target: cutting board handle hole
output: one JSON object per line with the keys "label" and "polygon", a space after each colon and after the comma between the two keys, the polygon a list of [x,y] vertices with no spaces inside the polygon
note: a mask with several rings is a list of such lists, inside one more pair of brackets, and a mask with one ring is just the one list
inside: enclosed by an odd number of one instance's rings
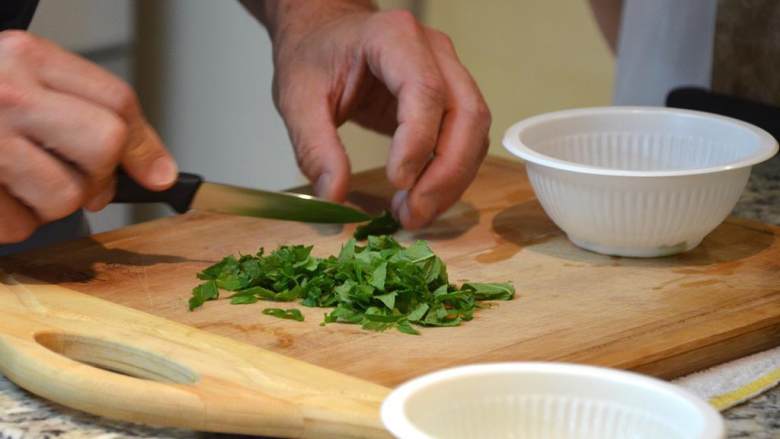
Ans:
{"label": "cutting board handle hole", "polygon": [[130,346],[93,337],[55,332],[38,332],[34,337],[37,343],[51,351],[78,362],[107,371],[132,377],[166,383],[193,384],[198,380],[198,375],[188,368],[156,354]]}

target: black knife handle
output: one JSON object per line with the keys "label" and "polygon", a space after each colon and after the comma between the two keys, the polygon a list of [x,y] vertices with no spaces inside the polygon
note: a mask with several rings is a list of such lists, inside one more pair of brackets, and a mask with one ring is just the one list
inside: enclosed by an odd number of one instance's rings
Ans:
{"label": "black knife handle", "polygon": [[178,177],[174,185],[170,188],[163,191],[152,191],[141,186],[121,170],[117,170],[117,178],[116,193],[111,203],[165,203],[179,213],[183,213],[189,210],[194,197],[203,180],[199,175],[188,173],[179,173]]}

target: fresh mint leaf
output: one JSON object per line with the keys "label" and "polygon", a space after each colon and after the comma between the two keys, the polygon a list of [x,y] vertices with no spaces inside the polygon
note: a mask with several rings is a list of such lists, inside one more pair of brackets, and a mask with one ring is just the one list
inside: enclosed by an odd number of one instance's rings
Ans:
{"label": "fresh mint leaf", "polygon": [[272,300],[283,302],[293,301],[299,298],[302,294],[302,290],[300,286],[297,286],[291,289],[283,291],[275,295]]}
{"label": "fresh mint leaf", "polygon": [[333,311],[325,316],[325,322],[359,323],[364,319],[362,313],[358,312],[347,305],[339,304]]}
{"label": "fresh mint leaf", "polygon": [[367,320],[360,326],[364,329],[380,332],[384,331],[394,326],[394,322],[387,322],[373,321]]}
{"label": "fresh mint leaf", "polygon": [[411,335],[420,335],[420,332],[415,329],[410,325],[409,321],[402,321],[397,323],[397,328],[400,332]]}
{"label": "fresh mint leaf", "polygon": [[192,289],[192,296],[189,300],[189,309],[191,311],[199,307],[209,300],[216,300],[219,296],[219,292],[215,280],[210,280]]}
{"label": "fresh mint leaf", "polygon": [[216,279],[216,283],[219,288],[224,289],[230,291],[234,291],[239,290],[248,286],[250,279],[248,275],[243,272],[236,271],[232,273],[223,273]]}
{"label": "fresh mint leaf", "polygon": [[230,304],[251,304],[255,303],[259,300],[257,296],[249,294],[237,294],[230,297]]}
{"label": "fresh mint leaf", "polygon": [[260,299],[273,300],[277,294],[275,292],[266,288],[259,286],[255,286],[251,287],[241,290],[239,290],[237,294],[246,295],[251,295],[255,296]]}
{"label": "fresh mint leaf", "polygon": [[413,263],[418,264],[425,261],[435,257],[435,255],[428,245],[426,241],[418,240],[411,246],[401,252],[402,256],[408,259]]}
{"label": "fresh mint leaf", "polygon": [[262,312],[263,314],[273,316],[278,318],[299,321],[304,321],[304,317],[301,312],[297,309],[291,309],[287,310],[278,308],[265,308]]}
{"label": "fresh mint leaf", "polygon": [[355,252],[356,243],[355,239],[350,239],[342,248],[338,257],[339,261],[344,262],[348,262],[350,259],[354,258]]}
{"label": "fresh mint leaf", "polygon": [[514,297],[515,291],[514,287],[510,283],[465,283],[462,288],[466,290],[472,291],[476,300],[484,301],[485,300],[510,300]]}
{"label": "fresh mint leaf", "polygon": [[430,306],[426,303],[420,303],[407,315],[407,319],[411,322],[417,322],[423,319],[425,315],[430,308]]}
{"label": "fresh mint leaf", "polygon": [[217,278],[226,266],[230,266],[237,262],[233,256],[227,256],[217,263],[207,268],[198,274],[198,278],[202,280],[216,280]]}
{"label": "fresh mint leaf", "polygon": [[381,262],[372,272],[370,284],[379,290],[384,290],[385,286],[386,275],[387,269],[387,262]]}
{"label": "fresh mint leaf", "polygon": [[388,309],[392,311],[395,307],[395,301],[397,294],[396,292],[387,293],[382,295],[375,296],[375,298],[383,303]]}

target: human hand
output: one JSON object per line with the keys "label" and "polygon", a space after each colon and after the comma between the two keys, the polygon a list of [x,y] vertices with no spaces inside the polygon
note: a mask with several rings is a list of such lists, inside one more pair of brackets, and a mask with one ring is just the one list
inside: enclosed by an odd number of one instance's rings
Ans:
{"label": "human hand", "polygon": [[474,178],[487,150],[491,116],[476,84],[458,58],[449,38],[442,33],[424,26],[407,11],[376,12],[366,1],[306,1],[298,4],[293,0],[266,3],[278,6],[257,15],[267,24],[274,43],[274,99],[288,129],[300,168],[314,184],[318,196],[342,201],[348,192],[350,165],[336,128],[347,120],[353,120],[363,126],[393,136],[387,166],[388,179],[398,190],[393,200],[394,214],[406,228],[423,227],[457,201]]}
{"label": "human hand", "polygon": [[39,225],[62,218],[83,207],[92,210],[100,210],[114,197],[115,169],[120,164],[130,176],[148,189],[161,190],[171,186],[177,174],[176,164],[142,114],[136,95],[128,85],[105,70],[38,37],[23,31],[0,31],[0,243],[18,242],[28,237]]}

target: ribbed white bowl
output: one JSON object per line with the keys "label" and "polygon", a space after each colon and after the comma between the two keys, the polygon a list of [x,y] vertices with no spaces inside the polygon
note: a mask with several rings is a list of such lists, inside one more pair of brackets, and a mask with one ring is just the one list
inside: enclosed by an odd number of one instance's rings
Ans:
{"label": "ribbed white bowl", "polygon": [[428,439],[435,438],[458,439],[508,438],[537,439],[720,439],[725,437],[722,418],[712,407],[677,386],[645,376],[610,369],[559,363],[500,363],[460,367],[438,372],[412,380],[392,392],[382,406],[382,422],[395,437],[402,439]]}
{"label": "ribbed white bowl", "polygon": [[778,144],[772,136],[757,127],[734,119],[707,113],[676,109],[644,107],[607,107],[562,111],[529,118],[507,129],[503,143],[510,152],[526,161],[529,179],[545,211],[576,245],[596,252],[620,256],[649,257],[669,255],[692,249],[728,215],[738,200],[749,177],[751,166],[768,159],[778,152]]}

